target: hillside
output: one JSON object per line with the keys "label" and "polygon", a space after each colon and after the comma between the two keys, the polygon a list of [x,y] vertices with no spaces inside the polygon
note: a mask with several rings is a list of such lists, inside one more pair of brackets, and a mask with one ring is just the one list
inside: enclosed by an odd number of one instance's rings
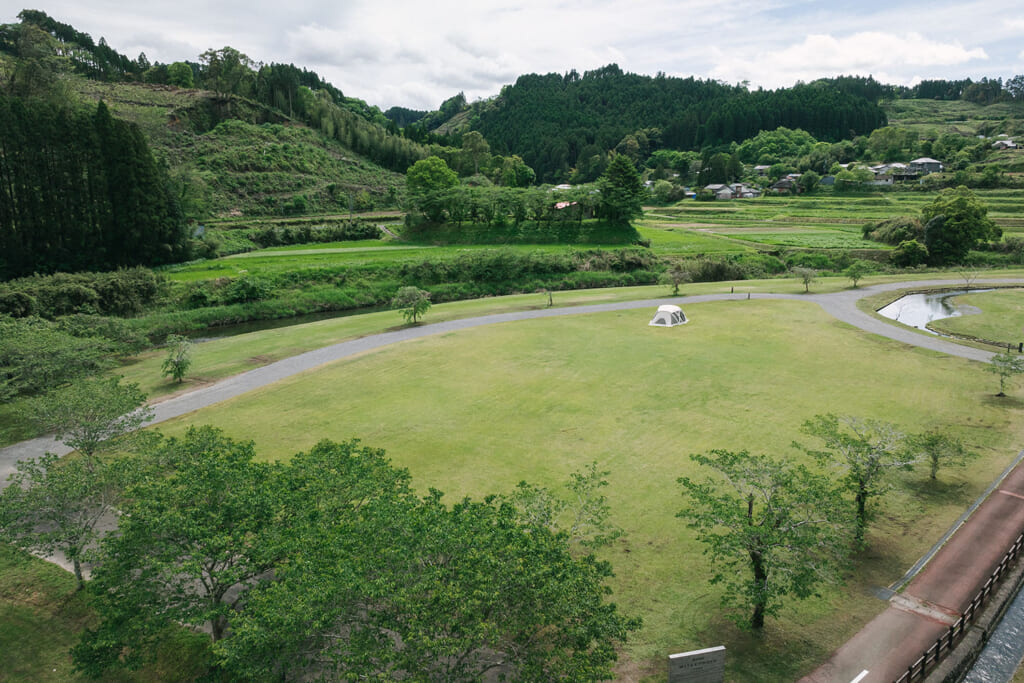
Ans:
{"label": "hillside", "polygon": [[233,100],[230,120],[217,121],[222,116],[211,92],[156,84],[113,83],[74,78],[76,92],[84,100],[105,101],[115,115],[140,125],[158,158],[165,160],[178,183],[186,212],[195,219],[226,214],[261,215],[287,215],[348,210],[350,199],[360,210],[394,205],[404,185],[404,176],[374,164],[336,141],[272,109],[244,99]]}
{"label": "hillside", "polygon": [[514,85],[506,86],[491,107],[479,106],[474,126],[500,154],[519,154],[544,182],[564,181],[574,169],[593,156],[614,148],[626,135],[642,133],[652,149],[696,150],[726,145],[781,126],[803,129],[819,139],[833,142],[866,134],[885,124],[885,116],[875,101],[836,83],[823,81],[771,91],[724,85],[716,81],[625,73],[615,64],[590,72],[520,76]]}

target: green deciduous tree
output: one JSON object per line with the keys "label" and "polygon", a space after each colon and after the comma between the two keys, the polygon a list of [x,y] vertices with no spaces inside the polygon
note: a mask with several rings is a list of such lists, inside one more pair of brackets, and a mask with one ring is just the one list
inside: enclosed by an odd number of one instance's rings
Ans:
{"label": "green deciduous tree", "polygon": [[110,667],[136,668],[152,657],[165,630],[175,623],[198,628],[209,628],[213,643],[225,636],[230,615],[242,602],[249,588],[274,565],[276,544],[266,540],[274,530],[276,499],[271,485],[275,476],[275,467],[254,461],[251,443],[237,443],[209,429],[192,430],[181,440],[169,440],[153,457],[174,467],[169,473],[146,477],[126,491],[126,499],[117,534],[106,537],[101,543],[101,564],[95,569],[88,587],[101,623],[94,629],[87,629],[73,653],[77,669],[98,678]]}
{"label": "green deciduous tree", "polygon": [[64,388],[32,399],[25,404],[22,414],[42,430],[54,433],[57,439],[90,459],[108,442],[133,432],[153,418],[153,412],[145,403],[146,397],[136,384],[120,384],[120,378],[90,378],[79,380]]}
{"label": "green deciduous tree", "polygon": [[415,324],[420,317],[422,317],[431,305],[429,293],[416,287],[409,286],[400,288],[391,302],[392,308],[400,309],[406,321],[411,324]]}
{"label": "green deciduous tree", "polygon": [[103,534],[103,523],[111,523],[131,469],[122,461],[109,462],[85,457],[60,458],[51,452],[37,459],[18,462],[16,471],[0,495],[0,539],[29,551],[46,554],[62,553],[71,563],[80,589],[84,584],[82,563],[90,559],[90,549]]}
{"label": "green deciduous tree", "polygon": [[194,87],[194,74],[191,66],[183,62],[174,62],[167,67],[168,84],[183,88],[190,88]]}
{"label": "green deciduous tree", "polygon": [[723,584],[722,604],[743,611],[734,617],[738,625],[758,629],[763,628],[765,617],[777,614],[786,596],[802,599],[812,596],[822,582],[834,578],[841,565],[846,539],[838,497],[827,479],[804,468],[762,456],[751,456],[747,451],[735,452],[715,450],[706,455],[691,455],[693,461],[717,471],[719,478],[698,483],[686,477],[678,479],[690,504],[676,515],[689,522],[712,561],[711,584]]}
{"label": "green deciduous tree", "polygon": [[432,156],[416,162],[408,169],[406,177],[406,187],[414,206],[430,220],[436,222],[441,222],[444,218],[444,200],[445,192],[458,184],[458,175],[448,167],[447,163],[440,157]]}
{"label": "green deciduous tree", "polygon": [[907,437],[907,451],[918,459],[925,461],[929,464],[930,479],[935,480],[941,466],[964,466],[970,460],[979,456],[978,452],[967,450],[962,441],[936,430],[932,430],[924,433],[913,435]]}
{"label": "green deciduous tree", "polygon": [[842,473],[843,486],[854,496],[856,526],[855,539],[858,546],[862,545],[870,513],[868,502],[886,492],[888,475],[895,470],[910,470],[918,457],[904,447],[904,435],[892,424],[875,420],[828,414],[816,416],[803,424],[801,431],[824,442],[826,450],[809,449],[797,443],[793,444],[817,459],[822,465],[839,469]]}
{"label": "green deciduous tree", "polygon": [[851,281],[854,288],[857,288],[859,282],[864,276],[870,272],[869,267],[862,261],[855,261],[842,272]]}
{"label": "green deciduous tree", "polygon": [[188,338],[180,335],[169,335],[167,339],[168,354],[161,365],[161,371],[164,376],[169,376],[178,383],[182,382],[192,363],[191,355],[192,343]]}
{"label": "green deciduous tree", "polygon": [[1013,376],[1019,374],[1024,374],[1024,357],[1012,354],[1008,352],[998,354],[994,355],[991,361],[986,368],[989,372],[998,375],[1000,384],[998,396],[1005,396],[1006,385]]}
{"label": "green deciduous tree", "polygon": [[672,286],[672,295],[678,295],[680,286],[684,284],[692,281],[693,276],[690,270],[686,268],[680,263],[676,262],[671,264],[668,268],[659,278],[659,283]]}
{"label": "green deciduous tree", "polygon": [[800,280],[805,287],[805,293],[809,291],[809,287],[816,279],[818,274],[817,271],[811,268],[801,267],[797,267],[792,269],[793,274]]}
{"label": "green deciduous tree", "polygon": [[967,255],[969,250],[976,247],[979,242],[1000,239],[1002,232],[987,216],[987,206],[970,190],[962,185],[956,188],[946,188],[928,205],[922,208],[922,220],[925,224],[924,239],[928,251],[930,264],[939,265],[961,262]]}
{"label": "green deciduous tree", "polygon": [[216,93],[220,99],[226,103],[229,110],[232,96],[240,93],[243,83],[255,80],[255,73],[254,69],[257,65],[247,56],[236,49],[227,46],[217,50],[209,49],[200,55],[200,61],[204,67],[203,74],[205,85]]}

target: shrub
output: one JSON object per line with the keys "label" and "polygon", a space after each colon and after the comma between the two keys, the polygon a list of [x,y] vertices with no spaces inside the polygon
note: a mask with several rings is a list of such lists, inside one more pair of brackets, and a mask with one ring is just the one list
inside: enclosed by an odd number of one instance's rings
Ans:
{"label": "shrub", "polygon": [[896,249],[891,254],[890,259],[893,264],[899,267],[915,267],[924,264],[928,258],[928,251],[926,247],[916,240],[909,240],[900,243]]}

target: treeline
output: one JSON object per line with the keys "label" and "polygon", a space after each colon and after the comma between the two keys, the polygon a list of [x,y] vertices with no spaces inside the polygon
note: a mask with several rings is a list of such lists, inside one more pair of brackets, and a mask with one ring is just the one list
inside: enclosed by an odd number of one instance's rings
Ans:
{"label": "treeline", "polygon": [[867,133],[885,123],[885,115],[875,102],[853,92],[850,84],[840,87],[826,81],[773,91],[754,91],[709,80],[628,74],[613,64],[591,72],[521,76],[514,85],[506,86],[494,106],[479,108],[477,128],[500,154],[517,154],[536,171],[540,181],[568,180],[573,168],[614,148],[626,136],[642,130],[651,149],[695,150],[739,141],[781,126],[803,129],[820,139],[833,141]]}
{"label": "treeline", "polygon": [[[389,170],[404,172],[411,164],[427,155],[426,148],[416,140],[430,137],[421,135],[414,139],[406,139],[378,108],[356,98],[345,97],[342,91],[313,72],[290,64],[260,64],[232,47],[206,50],[196,62],[181,61],[171,64],[151,63],[143,52],[134,61],[108,47],[103,39],[96,44],[91,37],[36,10],[25,10],[19,14],[22,24],[0,26],[0,51],[12,55],[22,64],[17,73],[21,81],[31,78],[44,84],[32,86],[38,91],[48,80],[36,78],[33,71],[53,72],[68,68],[89,78],[110,81],[137,81],[211,90],[222,106],[224,116],[230,118],[232,97],[244,97],[298,119]],[[13,80],[6,88],[11,92],[17,85]]]}
{"label": "treeline", "polygon": [[186,260],[189,245],[184,222],[166,177],[156,163],[140,131],[132,124],[112,118],[102,102],[92,111],[61,106],[42,101],[0,97],[0,280],[35,273],[110,269],[122,266],[164,264]]}
{"label": "treeline", "polygon": [[[18,18],[25,24],[33,25],[56,39],[60,46],[58,54],[69,61],[75,72],[96,80],[122,80],[140,74],[145,60],[142,54],[142,60],[133,60],[109,47],[103,37],[96,43],[89,34],[78,31],[73,27],[55,20],[42,11],[26,9],[18,13]],[[2,26],[0,30],[0,52],[17,55],[19,51],[19,35],[13,26]]]}
{"label": "treeline", "polygon": [[913,87],[889,86],[892,96],[902,99],[930,99],[952,101],[961,100],[986,105],[1006,101],[1024,101],[1024,75],[1017,75],[1005,81],[1000,78],[991,79],[984,77],[976,81],[969,78],[952,80],[942,79],[923,80]]}

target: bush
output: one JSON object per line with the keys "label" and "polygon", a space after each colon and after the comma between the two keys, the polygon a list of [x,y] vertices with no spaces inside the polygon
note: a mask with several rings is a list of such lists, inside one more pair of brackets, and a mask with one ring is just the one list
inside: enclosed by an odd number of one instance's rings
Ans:
{"label": "bush", "polygon": [[221,301],[228,304],[254,302],[269,298],[273,292],[272,284],[264,279],[255,277],[241,277],[230,282],[220,294]]}
{"label": "bush", "polygon": [[924,234],[924,227],[919,219],[911,216],[898,216],[875,223],[868,223],[862,228],[863,238],[896,246],[905,241],[915,240],[922,241]]}
{"label": "bush", "polygon": [[916,240],[908,240],[900,243],[890,256],[891,263],[899,267],[915,267],[926,263],[928,259],[928,251],[926,247]]}

